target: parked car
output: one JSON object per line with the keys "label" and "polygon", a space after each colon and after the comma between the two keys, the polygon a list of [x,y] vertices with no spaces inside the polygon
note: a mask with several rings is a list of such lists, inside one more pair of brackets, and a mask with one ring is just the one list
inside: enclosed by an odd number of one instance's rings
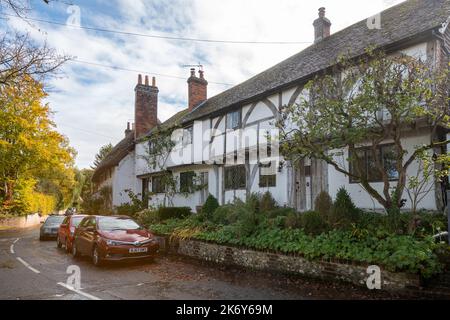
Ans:
{"label": "parked car", "polygon": [[57,247],[60,248],[64,246],[67,252],[71,252],[72,248],[73,238],[77,227],[86,215],[69,215],[71,216],[66,216],[59,228],[57,236]]}
{"label": "parked car", "polygon": [[97,266],[101,265],[105,261],[117,261],[139,259],[153,259],[159,249],[159,244],[156,237],[128,216],[88,216],[83,219],[76,229],[72,249],[72,255],[76,257],[83,255],[91,257],[93,264]]}
{"label": "parked car", "polygon": [[40,229],[40,235],[39,240],[53,239],[57,238],[58,231],[59,227],[65,218],[65,216],[54,215],[50,215],[45,221],[42,225]]}

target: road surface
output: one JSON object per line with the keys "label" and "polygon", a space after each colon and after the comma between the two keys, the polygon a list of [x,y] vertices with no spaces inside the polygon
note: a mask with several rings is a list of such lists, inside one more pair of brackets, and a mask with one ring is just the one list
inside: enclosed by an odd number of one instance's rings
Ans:
{"label": "road surface", "polygon": [[[54,241],[41,242],[38,238],[39,228],[35,228],[19,231],[0,231],[0,299],[77,299],[88,300],[103,299],[227,299],[251,299],[273,300],[308,299],[394,299],[400,297],[380,292],[373,292],[348,285],[326,283],[291,277],[204,264],[196,260],[170,256],[160,256],[153,262],[139,262],[115,264],[99,268],[93,266],[88,259],[74,259],[62,249],[57,249]],[[81,287],[74,286],[74,282],[69,281],[68,266],[79,266]]]}

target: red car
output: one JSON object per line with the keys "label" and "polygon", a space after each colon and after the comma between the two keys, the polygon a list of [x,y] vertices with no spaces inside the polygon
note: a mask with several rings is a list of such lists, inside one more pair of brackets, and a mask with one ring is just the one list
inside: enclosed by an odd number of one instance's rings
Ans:
{"label": "red car", "polygon": [[57,237],[57,245],[59,249],[64,245],[67,252],[71,252],[74,234],[77,227],[86,215],[74,215],[70,216],[67,216],[63,221],[58,230]]}
{"label": "red car", "polygon": [[84,218],[76,229],[72,249],[72,255],[76,257],[83,255],[91,257],[93,264],[97,266],[101,265],[105,261],[116,261],[140,259],[153,259],[159,249],[159,244],[156,237],[128,216],[89,216]]}

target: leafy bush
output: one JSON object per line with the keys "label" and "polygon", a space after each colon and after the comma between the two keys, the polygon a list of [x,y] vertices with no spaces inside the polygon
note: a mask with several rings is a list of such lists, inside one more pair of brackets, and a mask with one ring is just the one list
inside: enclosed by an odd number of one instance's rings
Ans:
{"label": "leafy bush", "polygon": [[262,212],[266,212],[273,211],[276,207],[277,209],[277,203],[270,192],[268,191],[262,195],[262,196],[260,200],[260,211]]}
{"label": "leafy bush", "polygon": [[[260,195],[256,193],[251,193],[246,199],[245,205],[243,205],[252,212],[256,214],[260,212],[261,212],[260,207]],[[241,204],[241,203],[237,198],[236,203],[239,208],[239,204]]]}
{"label": "leafy bush", "polygon": [[331,211],[333,204],[332,198],[330,196],[327,191],[323,191],[318,194],[318,195],[315,200],[314,210],[319,213],[324,220],[328,221]]}
{"label": "leafy bush", "polygon": [[328,227],[326,222],[318,212],[313,211],[309,211],[304,213],[301,215],[301,225],[307,234],[314,235],[318,235],[326,231],[327,231]]}
{"label": "leafy bush", "polygon": [[219,225],[227,225],[235,223],[238,219],[238,218],[235,212],[234,207],[233,205],[223,205],[225,206],[218,207],[214,212],[210,220],[214,223],[218,224]]}
{"label": "leafy bush", "polygon": [[367,233],[356,237],[351,231],[334,230],[317,236],[308,235],[303,229],[284,229],[262,222],[250,235],[244,236],[235,225],[231,225],[219,227],[213,227],[207,224],[203,226],[191,218],[182,220],[176,219],[168,220],[161,224],[151,226],[152,231],[162,234],[179,234],[200,240],[223,244],[252,248],[258,250],[270,250],[288,254],[293,253],[302,255],[309,260],[322,259],[338,259],[382,266],[391,271],[404,271],[412,273],[421,273],[425,278],[441,271],[442,266],[435,252],[440,248],[431,237],[419,239],[406,235],[385,234],[375,235]]}
{"label": "leafy bush", "polygon": [[136,218],[138,223],[144,226],[147,226],[161,222],[160,216],[158,210],[156,210],[146,209],[136,214]]}
{"label": "leafy bush", "polygon": [[334,203],[331,212],[329,223],[336,227],[346,227],[352,224],[357,222],[359,210],[357,209],[350,196],[344,187],[343,187],[338,190],[335,201]]}
{"label": "leafy bush", "polygon": [[191,215],[191,208],[189,207],[161,207],[158,209],[158,213],[160,220],[165,221],[163,220],[174,219],[179,219],[187,217]]}
{"label": "leafy bush", "polygon": [[267,212],[266,211],[266,216],[269,218],[275,218],[280,216],[285,217],[286,217],[291,214],[295,214],[297,213],[296,210],[288,207],[280,207]]}
{"label": "leafy bush", "polygon": [[300,215],[296,212],[291,212],[289,213],[288,213],[284,220],[284,227],[288,229],[295,229],[300,228],[302,227],[302,223]]}
{"label": "leafy bush", "polygon": [[205,203],[202,208],[201,214],[208,216],[206,217],[211,217],[217,208],[219,208],[219,204],[218,201],[213,195],[209,194],[208,198],[206,199]]}
{"label": "leafy bush", "polygon": [[124,190],[124,191],[128,196],[130,200],[130,202],[121,204],[121,205],[115,207],[115,212],[119,215],[124,215],[136,218],[137,213],[138,213],[143,210],[145,210],[147,206],[145,202],[141,199],[140,194],[136,194],[134,193],[130,190]]}

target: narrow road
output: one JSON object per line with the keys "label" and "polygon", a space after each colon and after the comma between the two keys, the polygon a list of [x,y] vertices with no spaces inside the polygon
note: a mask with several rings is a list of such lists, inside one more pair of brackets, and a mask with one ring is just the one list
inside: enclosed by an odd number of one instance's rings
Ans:
{"label": "narrow road", "polygon": [[[0,299],[149,299],[251,299],[273,300],[304,299],[394,299],[400,297],[380,292],[373,292],[343,284],[333,284],[239,269],[221,267],[203,264],[195,260],[176,257],[160,256],[153,262],[139,262],[114,264],[99,268],[94,267],[88,259],[74,259],[63,250],[57,249],[54,241],[41,242],[38,238],[39,228],[20,231],[0,231]],[[69,276],[66,272],[68,267],[74,265],[79,266],[81,273],[81,290],[66,285]]]}

